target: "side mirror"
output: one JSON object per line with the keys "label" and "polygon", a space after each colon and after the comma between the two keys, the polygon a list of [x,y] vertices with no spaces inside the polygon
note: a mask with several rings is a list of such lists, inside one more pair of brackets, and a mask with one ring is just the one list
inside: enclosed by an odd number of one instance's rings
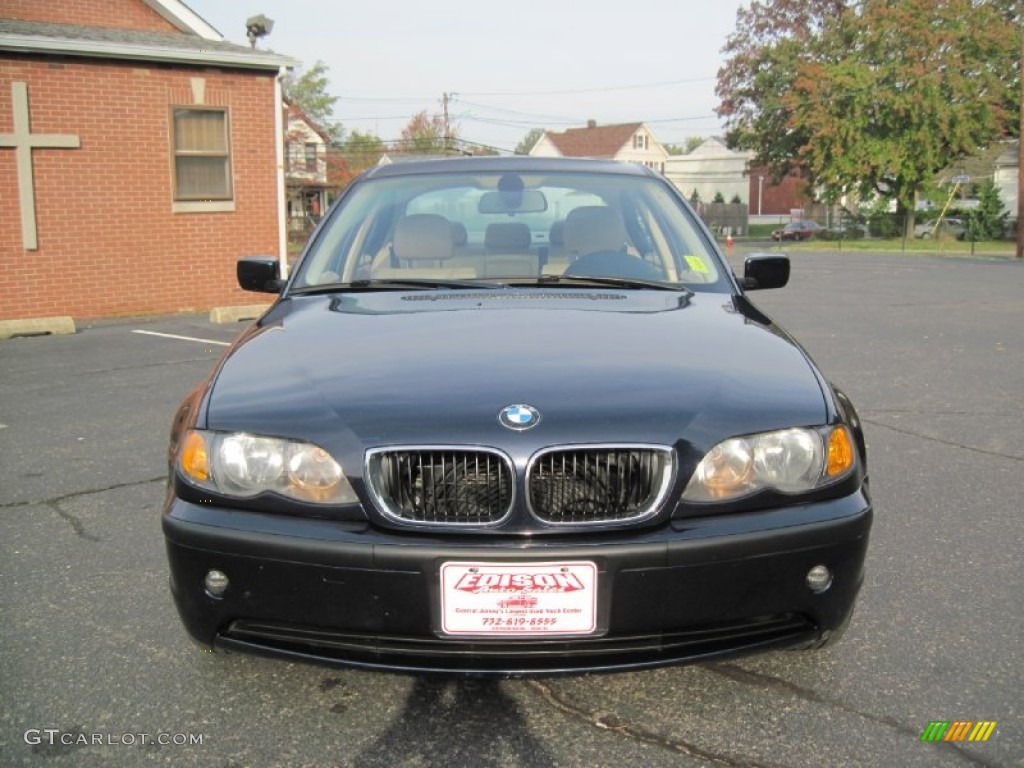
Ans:
{"label": "side mirror", "polygon": [[249,256],[238,260],[236,270],[238,284],[243,290],[267,293],[279,293],[286,283],[279,276],[279,263],[277,257],[265,256]]}
{"label": "side mirror", "polygon": [[785,286],[788,282],[790,274],[790,262],[787,256],[771,254],[752,254],[745,259],[744,266],[744,275],[741,281],[742,287],[748,290],[779,288]]}

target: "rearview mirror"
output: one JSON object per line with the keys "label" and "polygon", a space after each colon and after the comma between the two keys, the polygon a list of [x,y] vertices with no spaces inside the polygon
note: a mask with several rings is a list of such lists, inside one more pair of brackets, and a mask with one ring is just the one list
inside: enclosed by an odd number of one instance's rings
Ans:
{"label": "rearview mirror", "polygon": [[247,256],[237,261],[236,274],[238,283],[241,288],[248,291],[271,293],[279,293],[286,282],[279,277],[279,263],[277,257],[267,256]]}
{"label": "rearview mirror", "polygon": [[543,193],[537,190],[498,190],[485,192],[478,202],[478,212],[485,214],[539,213],[547,210],[547,201]]}
{"label": "rearview mirror", "polygon": [[752,254],[745,259],[744,266],[744,276],[741,281],[742,288],[749,290],[779,288],[787,285],[790,274],[790,262],[787,256],[771,254]]}

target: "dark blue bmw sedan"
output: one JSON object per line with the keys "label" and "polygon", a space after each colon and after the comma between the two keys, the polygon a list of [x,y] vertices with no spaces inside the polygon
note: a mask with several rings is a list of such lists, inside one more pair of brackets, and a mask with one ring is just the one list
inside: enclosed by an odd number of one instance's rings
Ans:
{"label": "dark blue bmw sedan", "polygon": [[740,278],[732,273],[707,231],[672,185],[643,167],[609,162],[480,157],[376,167],[351,184],[315,232],[290,278],[281,276],[275,259],[252,257],[238,262],[239,283],[250,290],[280,294],[270,310],[234,343],[208,378],[183,401],[173,422],[169,454],[170,485],[163,519],[174,599],[188,633],[205,646],[385,670],[512,675],[637,669],[783,647],[812,649],[837,638],[850,619],[861,581],[872,516],[862,430],[853,406],[788,334],[747,300],[749,290],[783,287],[790,274],[786,256],[751,256]]}

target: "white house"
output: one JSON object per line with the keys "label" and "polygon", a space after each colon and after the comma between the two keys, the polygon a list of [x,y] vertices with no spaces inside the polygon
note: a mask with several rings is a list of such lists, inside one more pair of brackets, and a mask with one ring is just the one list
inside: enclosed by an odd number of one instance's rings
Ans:
{"label": "white house", "polygon": [[1016,219],[1018,208],[1018,189],[1020,140],[1007,143],[1007,149],[999,155],[995,162],[994,171],[994,180],[1000,194],[1000,198],[1011,219]]}
{"label": "white house", "polygon": [[591,119],[584,128],[572,128],[560,133],[545,132],[530,151],[530,155],[536,157],[577,157],[614,160],[640,164],[664,173],[669,154],[642,122],[599,126]]}
{"label": "white house", "polygon": [[737,196],[742,203],[749,205],[750,186],[748,176],[748,167],[753,153],[730,150],[720,138],[710,137],[688,154],[670,156],[665,165],[665,176],[689,199],[696,190],[702,202],[711,202],[719,192],[726,202],[732,202]]}
{"label": "white house", "polygon": [[329,140],[327,134],[320,128],[297,107],[285,101],[285,176],[288,222],[289,230],[295,233],[304,232],[321,217],[326,210],[328,202],[327,195],[329,189],[327,155]]}

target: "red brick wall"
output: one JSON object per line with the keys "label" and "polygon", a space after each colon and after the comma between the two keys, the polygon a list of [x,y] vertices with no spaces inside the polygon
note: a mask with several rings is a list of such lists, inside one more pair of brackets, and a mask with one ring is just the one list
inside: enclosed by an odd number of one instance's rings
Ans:
{"label": "red brick wall", "polygon": [[759,176],[764,177],[761,187],[761,215],[782,215],[789,216],[793,209],[803,208],[809,205],[806,193],[806,182],[797,175],[793,174],[787,175],[777,184],[772,183],[770,173],[764,169],[752,168],[749,173],[750,184],[749,191],[750,213],[755,216],[758,212]]}
{"label": "red brick wall", "polygon": [[[33,149],[38,251],[23,250],[14,149],[0,148],[0,277],[5,299],[0,304],[0,319],[61,315],[84,318],[208,309],[212,306],[253,303],[258,298],[235,287],[235,261],[243,254],[277,254],[277,214],[273,74],[117,64],[67,59],[59,65],[31,58],[0,58],[0,132],[12,131],[12,81],[28,83],[32,133],[79,134],[81,149]],[[169,125],[169,106],[192,104],[191,76],[206,78],[206,104],[228,106],[229,114],[235,211],[215,213],[173,213]]]}
{"label": "red brick wall", "polygon": [[14,19],[89,26],[112,27],[122,29],[164,32],[178,32],[177,28],[139,0],[1,0],[0,5],[0,17]]}

